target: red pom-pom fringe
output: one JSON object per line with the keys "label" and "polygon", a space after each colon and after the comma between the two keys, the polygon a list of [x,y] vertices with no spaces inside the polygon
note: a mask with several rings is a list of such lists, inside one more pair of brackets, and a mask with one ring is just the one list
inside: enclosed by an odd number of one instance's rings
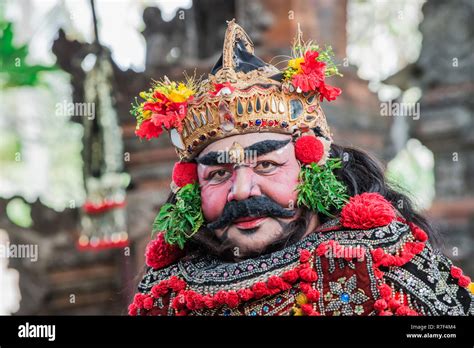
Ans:
{"label": "red pom-pom fringe", "polygon": [[395,212],[392,206],[384,197],[377,193],[365,193],[351,197],[348,203],[341,209],[341,223],[344,227],[354,229],[368,229],[387,225],[395,219]]}
{"label": "red pom-pom fringe", "polygon": [[176,162],[174,166],[172,176],[173,181],[178,187],[182,187],[188,184],[196,182],[198,180],[197,171],[197,163],[180,162]]}
{"label": "red pom-pom fringe", "polygon": [[467,276],[464,275],[462,270],[459,268],[455,266],[452,266],[450,272],[452,277],[457,280],[459,286],[463,287],[465,288],[469,286],[471,282],[471,278]]}
{"label": "red pom-pom fringe", "polygon": [[324,155],[324,151],[325,151],[323,143],[315,137],[310,135],[302,136],[296,140],[295,145],[295,154],[297,159],[304,164],[318,163]]}
{"label": "red pom-pom fringe", "polygon": [[183,256],[183,251],[176,246],[171,245],[167,243],[164,238],[164,233],[159,233],[155,239],[149,242],[147,246],[145,255],[146,259],[146,264],[152,268],[157,269],[162,268],[169,265],[178,259]]}

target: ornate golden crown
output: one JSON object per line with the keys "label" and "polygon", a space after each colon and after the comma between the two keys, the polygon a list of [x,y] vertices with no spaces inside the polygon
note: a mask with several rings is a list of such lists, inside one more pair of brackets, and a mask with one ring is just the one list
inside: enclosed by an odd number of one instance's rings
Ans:
{"label": "ornate golden crown", "polygon": [[[219,139],[240,134],[263,132],[271,132],[291,134],[299,130],[303,132],[318,126],[321,134],[330,139],[331,135],[323,112],[320,106],[318,91],[313,89],[303,92],[289,79],[285,79],[282,72],[254,56],[254,45],[244,30],[232,20],[228,24],[225,36],[222,57],[207,79],[201,82],[194,91],[187,94],[184,85],[173,84],[174,91],[183,90],[182,95],[186,95],[185,108],[174,112],[178,116],[179,124],[173,124],[163,116],[161,126],[170,131],[170,138],[181,160],[190,160],[209,144]],[[168,115],[170,107],[165,111],[145,106],[145,112],[160,112],[164,115]],[[137,126],[137,134],[149,138],[160,134],[162,130],[156,130],[151,136],[139,134]],[[159,93],[152,95],[161,102],[164,97]],[[299,65],[292,70],[294,75],[302,69]],[[173,111],[179,103],[172,103]],[[165,91],[160,86],[154,90]],[[242,56],[249,61],[242,63]]]}

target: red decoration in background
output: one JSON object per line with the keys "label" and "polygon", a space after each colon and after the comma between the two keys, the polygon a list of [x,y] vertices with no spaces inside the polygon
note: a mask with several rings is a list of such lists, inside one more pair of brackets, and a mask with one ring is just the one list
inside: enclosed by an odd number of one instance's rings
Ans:
{"label": "red decoration in background", "polygon": [[316,163],[320,161],[324,154],[324,146],[320,140],[313,136],[302,136],[296,140],[295,145],[295,154],[297,159],[301,162],[305,164]]}
{"label": "red decoration in background", "polygon": [[78,250],[83,251],[96,251],[115,248],[123,248],[129,246],[129,243],[128,238],[126,241],[122,240],[115,242],[111,241],[101,240],[96,244],[91,244],[90,242],[84,245],[79,242],[77,242],[76,247]]}
{"label": "red decoration in background", "polygon": [[182,187],[188,184],[196,182],[198,180],[197,171],[197,164],[188,162],[177,162],[174,166],[172,176],[173,181],[178,187]]}
{"label": "red decoration in background", "polygon": [[[123,248],[129,246],[129,241],[126,232],[117,233],[117,239],[113,240],[114,236],[109,236],[109,238],[104,238],[104,236],[95,236],[81,235],[76,244],[76,248],[80,251],[96,251],[114,248]],[[94,203],[90,201],[85,202],[82,208],[85,213],[89,215],[98,215],[107,213],[115,209],[126,207],[126,201],[122,201],[118,202],[109,200],[104,200],[99,203]]]}
{"label": "red decoration in background", "polygon": [[344,227],[355,229],[368,229],[387,225],[395,219],[395,212],[392,206],[384,197],[377,193],[365,193],[351,197],[349,202],[341,209],[341,222]]}
{"label": "red decoration in background", "polygon": [[98,214],[103,213],[116,208],[122,208],[126,205],[125,201],[118,202],[105,200],[100,203],[86,202],[85,202],[82,208],[83,208],[84,212],[88,214]]}

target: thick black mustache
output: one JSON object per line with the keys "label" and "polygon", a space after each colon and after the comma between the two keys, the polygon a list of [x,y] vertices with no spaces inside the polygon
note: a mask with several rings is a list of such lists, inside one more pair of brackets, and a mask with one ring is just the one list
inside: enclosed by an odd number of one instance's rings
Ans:
{"label": "thick black mustache", "polygon": [[266,196],[254,196],[245,200],[239,201],[233,201],[229,202],[225,205],[224,210],[220,218],[211,223],[206,226],[211,229],[218,229],[223,228],[232,223],[235,219],[243,217],[259,217],[263,216],[274,217],[281,217],[286,218],[294,216],[295,211],[285,209],[273,200]]}

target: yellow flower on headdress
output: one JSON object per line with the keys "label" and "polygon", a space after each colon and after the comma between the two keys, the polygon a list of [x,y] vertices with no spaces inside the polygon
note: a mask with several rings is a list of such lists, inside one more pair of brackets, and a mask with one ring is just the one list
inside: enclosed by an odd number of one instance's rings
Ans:
{"label": "yellow flower on headdress", "polygon": [[194,91],[186,86],[184,83],[179,83],[179,85],[174,85],[170,90],[168,95],[167,96],[169,100],[175,103],[179,103],[187,101],[194,93]]}
{"label": "yellow flower on headdress", "polygon": [[304,58],[302,57],[298,57],[300,58],[295,58],[290,60],[288,63],[288,67],[293,69],[295,70],[294,74],[297,74],[302,72],[301,65],[304,61]]}

